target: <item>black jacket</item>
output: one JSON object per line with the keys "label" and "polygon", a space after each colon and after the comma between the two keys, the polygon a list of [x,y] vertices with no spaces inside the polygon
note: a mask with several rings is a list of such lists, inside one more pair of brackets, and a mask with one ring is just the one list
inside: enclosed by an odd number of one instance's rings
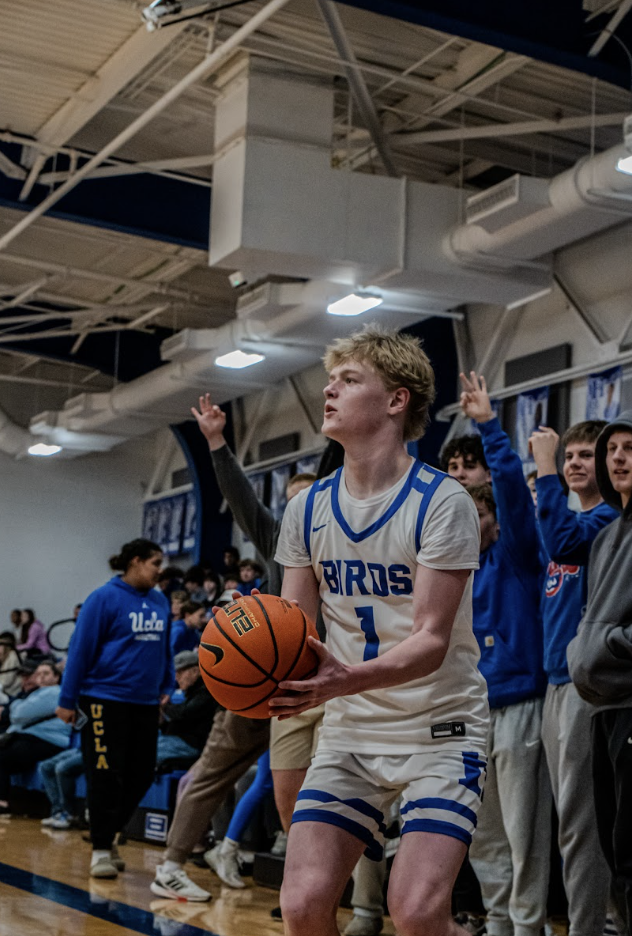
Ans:
{"label": "black jacket", "polygon": [[212,725],[213,719],[218,705],[205,686],[201,676],[185,692],[185,700],[181,703],[168,703],[163,709],[165,723],[161,726],[164,734],[177,736],[193,747],[201,751],[204,746]]}

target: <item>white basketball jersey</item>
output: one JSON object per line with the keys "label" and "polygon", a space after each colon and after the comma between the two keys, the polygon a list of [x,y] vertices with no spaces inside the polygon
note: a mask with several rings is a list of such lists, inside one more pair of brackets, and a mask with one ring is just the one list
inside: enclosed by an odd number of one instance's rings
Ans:
{"label": "white basketball jersey", "polygon": [[[343,468],[295,496],[286,509],[275,559],[286,567],[312,567],[318,581],[329,650],[345,664],[357,664],[383,654],[411,635],[413,623],[413,588],[418,563],[434,569],[478,569],[481,528],[474,503],[458,481],[416,460],[404,477],[388,491],[364,500],[353,499],[346,490]],[[441,668],[428,676],[394,687],[337,698],[327,702],[318,748],[367,754],[406,754],[440,747],[485,746],[488,715],[486,684],[478,669],[479,650],[472,628],[472,579],[470,575],[453,626],[449,647]]]}

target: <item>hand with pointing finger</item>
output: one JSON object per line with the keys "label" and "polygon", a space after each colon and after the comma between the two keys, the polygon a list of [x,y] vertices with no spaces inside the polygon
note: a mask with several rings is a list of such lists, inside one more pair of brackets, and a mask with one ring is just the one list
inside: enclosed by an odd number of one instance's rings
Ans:
{"label": "hand with pointing finger", "polygon": [[478,423],[487,422],[493,418],[495,414],[492,409],[489,395],[487,390],[485,378],[481,375],[477,375],[475,371],[471,371],[468,379],[464,373],[460,373],[460,377],[462,388],[460,403],[464,415]]}
{"label": "hand with pointing finger", "polygon": [[215,404],[213,404],[209,392],[199,398],[199,411],[194,407],[191,408],[191,413],[195,418],[201,431],[207,440],[209,445],[209,449],[213,451],[223,447],[226,443],[223,433],[226,425],[226,414]]}

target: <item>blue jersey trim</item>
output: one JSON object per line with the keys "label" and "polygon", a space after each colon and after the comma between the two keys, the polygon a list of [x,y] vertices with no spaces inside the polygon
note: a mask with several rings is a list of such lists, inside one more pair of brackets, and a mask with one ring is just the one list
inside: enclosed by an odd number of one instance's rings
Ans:
{"label": "blue jersey trim", "polygon": [[415,809],[436,809],[450,811],[462,816],[467,819],[476,827],[477,823],[477,817],[475,812],[464,804],[446,798],[436,797],[427,797],[417,800],[409,801],[404,808],[400,809],[402,817],[409,811]]}
{"label": "blue jersey trim", "polygon": [[383,856],[383,848],[367,828],[357,822],[339,814],[315,808],[316,809],[302,809],[295,812],[292,817],[292,824],[302,821],[309,821],[320,822],[333,825],[343,829],[357,838],[367,846],[364,853],[369,860],[380,861]]}
{"label": "blue jersey trim", "polygon": [[459,783],[478,795],[482,798],[482,789],[479,782],[483,770],[486,770],[487,762],[481,758],[478,752],[462,752],[462,757],[464,768],[464,777],[458,780]]}
{"label": "blue jersey trim", "polygon": [[[332,486],[334,482],[334,478],[330,477],[320,481],[316,481],[310,488],[306,499],[304,517],[304,541],[307,552],[311,560],[311,531],[314,503],[316,494]],[[342,468],[337,471],[341,472]]]}
{"label": "blue jersey trim", "polygon": [[409,832],[418,831],[440,834],[458,839],[469,846],[472,840],[472,835],[458,825],[444,821],[429,819],[417,819],[405,822],[402,831],[402,835]]}
{"label": "blue jersey trim", "polygon": [[362,531],[356,532],[350,527],[342,513],[339,503],[339,491],[342,469],[339,469],[334,477],[331,498],[332,510],[336,520],[348,539],[355,543],[363,541],[381,529],[395,514],[406,500],[414,486],[419,471],[426,466],[422,463],[416,460],[412,465],[405,483],[397,497],[383,515],[376,521]]}
{"label": "blue jersey trim", "polygon": [[432,468],[424,464],[424,468],[435,476],[430,483],[422,482],[418,477],[413,484],[414,488],[422,493],[422,498],[420,504],[416,522],[415,533],[415,539],[416,553],[419,553],[421,546],[421,534],[428,507],[435,492],[438,487],[447,475]]}
{"label": "blue jersey trim", "polygon": [[378,826],[380,832],[384,834],[386,830],[384,822],[384,816],[382,812],[365,801],[359,798],[342,799],[328,792],[309,788],[300,791],[297,797],[297,801],[302,800],[309,800],[318,801],[324,803],[339,802],[353,809],[374,820]]}

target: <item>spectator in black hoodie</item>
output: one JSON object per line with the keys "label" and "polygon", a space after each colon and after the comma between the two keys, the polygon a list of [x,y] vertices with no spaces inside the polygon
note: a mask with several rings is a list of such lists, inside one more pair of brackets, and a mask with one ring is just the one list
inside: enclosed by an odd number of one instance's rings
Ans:
{"label": "spectator in black hoodie", "polygon": [[595,454],[596,478],[604,501],[621,512],[621,516],[600,532],[592,545],[588,576],[588,601],[577,635],[570,643],[567,653],[570,675],[580,695],[594,707],[592,730],[594,795],[599,839],[612,876],[612,900],[626,932],[632,933],[632,801],[629,791],[632,787],[632,409],[625,412],[604,429],[597,440]]}
{"label": "spectator in black hoodie", "polygon": [[193,651],[186,650],[177,654],[174,659],[176,682],[184,694],[184,701],[180,703],[168,703],[162,706],[161,711],[163,719],[157,747],[157,765],[172,759],[188,759],[193,763],[198,757],[206,742],[218,705],[204,685],[200,672],[197,654]]}

